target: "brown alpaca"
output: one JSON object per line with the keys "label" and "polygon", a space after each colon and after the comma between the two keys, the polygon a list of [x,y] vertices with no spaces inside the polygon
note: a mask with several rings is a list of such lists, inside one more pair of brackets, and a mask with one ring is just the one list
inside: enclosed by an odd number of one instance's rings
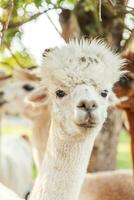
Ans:
{"label": "brown alpaca", "polygon": [[125,101],[118,105],[118,109],[119,108],[125,111],[126,111],[127,116],[129,125],[129,130],[131,138],[131,149],[132,155],[133,167],[134,169],[134,52],[128,51],[126,51],[121,55],[128,60],[128,62],[126,66],[126,70],[128,70],[128,71],[125,77],[122,77],[118,83],[116,84],[114,89],[116,93],[117,96],[120,97],[127,96],[128,98],[129,99]]}

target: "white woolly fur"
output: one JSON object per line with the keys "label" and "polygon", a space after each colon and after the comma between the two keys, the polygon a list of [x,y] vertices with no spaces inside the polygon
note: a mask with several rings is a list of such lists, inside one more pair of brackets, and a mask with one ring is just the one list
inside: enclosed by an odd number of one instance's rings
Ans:
{"label": "white woolly fur", "polygon": [[[124,62],[126,60],[124,60],[117,54],[112,51],[103,41],[99,40],[91,40],[93,41],[81,39],[80,41],[76,39],[72,41],[68,44],[60,48],[56,48],[52,51],[48,53],[48,55],[44,58],[43,63],[41,69],[41,76],[46,83],[47,84],[55,77],[66,85],[72,85],[82,83],[89,83],[93,82],[103,87],[106,84],[110,85],[115,83],[124,72],[120,69],[123,68]],[[52,70],[55,75],[50,75]]]}

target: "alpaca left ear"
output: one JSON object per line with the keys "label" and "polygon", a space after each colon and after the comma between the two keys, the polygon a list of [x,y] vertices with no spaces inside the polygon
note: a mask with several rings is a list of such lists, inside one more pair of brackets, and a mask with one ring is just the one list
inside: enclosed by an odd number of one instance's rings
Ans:
{"label": "alpaca left ear", "polygon": [[46,105],[48,105],[49,101],[49,97],[47,88],[44,86],[42,86],[36,89],[28,95],[27,96],[25,99],[25,101],[28,105],[29,104],[35,108],[38,107]]}
{"label": "alpaca left ear", "polygon": [[35,73],[30,70],[26,69],[25,69],[18,68],[14,70],[14,78],[18,80],[26,80],[35,81],[39,81],[40,80],[39,76],[35,74]]}
{"label": "alpaca left ear", "polygon": [[43,57],[47,57],[48,54],[56,49],[56,47],[52,48],[49,48],[45,49],[43,53],[42,54]]}

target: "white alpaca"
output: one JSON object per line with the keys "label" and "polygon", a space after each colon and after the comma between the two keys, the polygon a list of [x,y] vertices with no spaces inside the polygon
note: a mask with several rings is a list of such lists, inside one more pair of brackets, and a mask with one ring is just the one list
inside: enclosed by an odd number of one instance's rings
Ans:
{"label": "white alpaca", "polygon": [[[16,69],[14,72],[14,81],[9,84],[11,85],[6,85],[5,87],[1,88],[0,93],[2,97],[1,100],[0,110],[4,112],[5,113],[14,114],[18,114],[24,117],[24,116],[31,120],[32,120],[33,129],[33,135],[32,140],[33,138],[34,154],[34,158],[39,170],[39,167],[43,158],[44,152],[44,144],[42,140],[44,136],[45,138],[44,131],[43,132],[43,137],[41,132],[40,130],[40,135],[38,135],[38,133],[40,128],[40,124],[44,123],[45,117],[46,119],[46,114],[45,116],[39,113],[42,113],[42,109],[46,112],[47,112],[48,105],[47,108],[45,108],[37,109],[36,110],[27,105],[25,108],[24,97],[31,93],[31,91],[35,89],[39,83],[39,78],[33,71],[24,69]],[[39,154],[37,150],[37,148],[39,150]],[[47,141],[47,137],[46,140],[44,141]],[[50,112],[47,115],[48,116]]]}
{"label": "white alpaca", "polygon": [[2,139],[0,146],[1,151],[0,152],[0,182],[1,182],[11,189],[15,191],[16,193],[22,197],[24,197],[27,192],[31,189],[33,182],[32,174],[33,162],[32,156],[31,147],[27,140],[23,136],[17,135],[6,135],[8,136],[3,136]]}
{"label": "white alpaca", "polygon": [[[60,49],[56,49],[45,58],[41,71],[43,83],[47,86],[50,98],[52,104],[51,109],[51,121],[50,134],[41,174],[40,174],[34,188],[30,199],[38,200],[77,200],[86,174],[86,170],[88,162],[93,146],[95,139],[103,124],[107,115],[108,101],[113,85],[119,78],[122,72],[120,70],[122,63],[120,56],[115,55],[101,42],[92,41],[92,42],[81,40],[79,44],[77,40],[65,46]],[[35,99],[36,104],[40,99]]]}
{"label": "white alpaca", "polygon": [[[0,182],[1,182],[13,189],[17,193],[21,196],[24,196],[27,192],[32,186],[32,180],[33,182],[32,175],[32,169],[33,165],[31,149],[30,144],[21,136],[14,135],[12,136],[5,136],[1,138],[0,139],[1,140],[0,145]],[[4,92],[5,88],[9,87],[10,83],[11,85],[12,83],[9,75],[8,77],[4,71],[0,71],[0,111],[2,111],[3,106],[7,103]],[[0,192],[0,199],[2,199],[2,195]],[[11,195],[10,197],[5,199],[11,199]],[[15,109],[17,107],[15,107],[11,109]]]}
{"label": "white alpaca", "polygon": [[[93,200],[93,198],[98,199],[108,199],[112,200],[119,199],[123,199],[125,196],[127,200],[129,199],[133,199],[133,183],[131,174],[122,172],[106,172],[104,173],[98,173],[87,175],[86,180],[83,185],[82,191],[81,193],[82,197],[80,195],[80,199],[82,198],[82,200],[83,200],[83,194],[84,196],[84,200],[91,199]],[[38,108],[30,108],[31,112],[32,113],[29,113],[29,108],[28,110],[28,115],[30,114],[30,117],[40,116],[41,115],[43,118],[43,113],[41,114],[42,109],[40,108],[45,108],[43,104],[43,107],[36,109]],[[47,112],[45,112],[44,115],[47,115]],[[121,181],[125,178],[126,181]],[[38,132],[40,132],[39,131],[37,128]],[[40,112],[37,111],[41,110],[40,111]],[[38,128],[40,129],[42,127]],[[47,132],[44,133],[47,134]],[[45,138],[46,140],[46,135]],[[35,114],[34,112],[35,110]]]}
{"label": "white alpaca", "polygon": [[[24,196],[29,189],[31,189],[33,180],[32,176],[33,162],[31,149],[31,145],[26,142],[22,137],[16,135],[14,136],[10,136],[2,137],[1,147],[0,166],[0,181],[12,189],[18,194],[22,196]],[[23,110],[24,104],[24,100],[25,96],[31,92],[36,86],[37,77],[27,70],[23,70],[19,69],[15,70],[15,74],[14,76],[15,82],[13,81],[8,85],[4,83],[0,89],[0,108],[1,112],[7,112],[11,114],[20,114]],[[0,82],[0,83],[3,82],[3,78]]]}

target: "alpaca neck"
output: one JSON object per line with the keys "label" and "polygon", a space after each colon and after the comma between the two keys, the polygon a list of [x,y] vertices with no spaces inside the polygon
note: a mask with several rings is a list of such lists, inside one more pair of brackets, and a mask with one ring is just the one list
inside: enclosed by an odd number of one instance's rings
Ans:
{"label": "alpaca neck", "polygon": [[85,135],[77,136],[74,138],[67,136],[67,132],[65,139],[65,134],[61,127],[57,127],[57,125],[52,122],[50,130],[50,134],[46,153],[42,169],[34,188],[30,199],[39,200],[77,200],[79,195],[82,184],[85,177],[87,167],[90,155],[93,147],[94,141],[99,130],[93,132],[95,133],[90,133]]}
{"label": "alpaca neck", "polygon": [[129,110],[128,110],[126,111],[127,115],[129,124],[129,130],[131,137],[131,150],[132,158],[133,170],[134,168],[134,111],[132,110],[133,111]]}
{"label": "alpaca neck", "polygon": [[46,150],[48,140],[50,125],[50,112],[47,112],[46,110],[44,111],[43,111],[34,119],[33,124],[33,131],[32,129],[33,137],[33,144],[35,148],[34,149],[34,153],[36,162],[38,169],[39,169],[43,160],[44,154]]}

